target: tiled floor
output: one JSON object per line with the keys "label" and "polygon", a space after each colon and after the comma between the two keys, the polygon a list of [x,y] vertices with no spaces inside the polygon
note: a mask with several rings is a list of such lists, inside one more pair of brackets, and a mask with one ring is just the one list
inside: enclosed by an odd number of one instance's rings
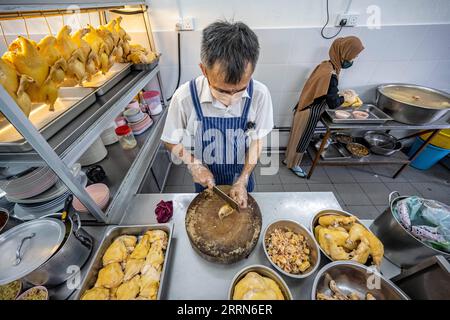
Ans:
{"label": "tiled floor", "polygon": [[[373,219],[387,208],[388,196],[391,191],[398,191],[403,195],[417,195],[441,201],[450,205],[450,171],[443,166],[439,164],[428,170],[422,171],[409,167],[396,179],[391,178],[392,174],[400,167],[396,165],[382,165],[354,167],[317,167],[311,179],[307,180],[298,177],[281,164],[276,175],[262,175],[261,171],[264,167],[259,165],[255,170],[256,192],[273,192],[294,191],[298,192],[319,191],[332,191],[345,211],[347,210],[361,218]],[[190,174],[184,166],[177,166],[173,165],[164,192],[195,192]],[[309,170],[311,159],[304,159],[302,164]]]}

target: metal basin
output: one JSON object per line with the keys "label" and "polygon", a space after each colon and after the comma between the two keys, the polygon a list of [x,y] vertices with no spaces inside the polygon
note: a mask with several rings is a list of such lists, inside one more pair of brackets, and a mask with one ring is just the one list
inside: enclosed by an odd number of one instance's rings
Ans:
{"label": "metal basin", "polygon": [[[385,84],[377,87],[376,94],[376,102],[377,106],[388,114],[394,119],[399,122],[416,125],[424,125],[434,122],[447,115],[450,108],[450,94],[445,92],[430,88],[411,84]],[[410,102],[391,93],[396,88],[400,93],[402,90],[411,92],[411,97],[417,97],[417,101],[412,98]],[[443,103],[442,107],[437,107],[433,101],[433,97],[436,99],[442,99]],[[421,96],[428,98],[421,99]]]}
{"label": "metal basin", "polygon": [[364,134],[364,139],[370,147],[370,151],[376,154],[388,156],[398,151],[402,148],[402,143],[396,140],[396,138],[389,134],[382,132],[369,131]]}
{"label": "metal basin", "polygon": [[[318,244],[319,247],[321,251],[329,260],[334,261],[336,261],[334,259],[330,257],[320,245],[318,239],[315,238],[314,231],[315,227],[320,223],[318,221],[321,216],[330,215],[339,215],[343,216],[348,217],[352,216],[356,218],[356,223],[360,224],[365,228],[370,231],[357,217],[348,212],[334,209],[324,209],[315,214],[312,220],[311,221],[310,230]],[[372,265],[372,258],[371,260],[370,256],[365,265],[370,266]]]}
{"label": "metal basin", "polygon": [[364,297],[369,292],[378,300],[409,300],[408,296],[389,280],[385,278],[374,268],[370,268],[364,265],[355,262],[345,261],[335,261],[324,266],[317,274],[314,281],[311,293],[311,299],[316,301],[316,296],[318,292],[331,295],[331,290],[328,283],[333,279],[342,293],[349,294],[355,291],[359,296]]}
{"label": "metal basin", "polygon": [[266,266],[260,265],[251,265],[244,268],[237,273],[232,280],[229,290],[229,295],[228,293],[229,300],[233,300],[234,290],[235,285],[249,272],[256,272],[262,276],[267,277],[275,281],[279,287],[284,296],[285,300],[293,300],[292,295],[287,285],[283,279],[274,271]]}
{"label": "metal basin", "polygon": [[[320,251],[319,246],[316,241],[313,235],[303,226],[297,222],[292,220],[280,220],[273,222],[265,229],[263,237],[264,240],[262,244],[264,249],[265,254],[267,258],[274,267],[280,272],[287,276],[294,278],[305,278],[309,276],[316,271],[320,263]],[[310,253],[309,257],[311,266],[303,273],[297,274],[290,273],[285,271],[272,261],[267,251],[266,247],[266,243],[269,236],[276,228],[288,229],[295,233],[303,236],[306,240]]]}

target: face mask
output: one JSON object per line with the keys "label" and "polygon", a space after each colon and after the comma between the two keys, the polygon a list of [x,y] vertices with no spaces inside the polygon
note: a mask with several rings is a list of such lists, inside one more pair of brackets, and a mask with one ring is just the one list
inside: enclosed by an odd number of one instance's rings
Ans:
{"label": "face mask", "polygon": [[345,69],[349,68],[353,65],[353,61],[344,60],[341,65],[341,68]]}
{"label": "face mask", "polygon": [[221,92],[211,87],[210,86],[211,93],[215,99],[216,99],[226,106],[229,106],[234,104],[240,101],[245,91],[245,90],[235,93],[231,95],[226,93]]}

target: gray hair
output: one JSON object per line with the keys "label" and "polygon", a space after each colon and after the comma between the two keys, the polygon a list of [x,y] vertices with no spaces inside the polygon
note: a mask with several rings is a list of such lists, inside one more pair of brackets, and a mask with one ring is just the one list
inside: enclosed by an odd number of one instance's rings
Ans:
{"label": "gray hair", "polygon": [[254,70],[259,56],[259,43],[256,35],[247,25],[242,22],[217,21],[209,25],[203,30],[201,48],[201,61],[207,68],[211,68],[216,62],[220,64],[225,74],[225,81],[231,84],[235,84],[240,82],[249,62]]}

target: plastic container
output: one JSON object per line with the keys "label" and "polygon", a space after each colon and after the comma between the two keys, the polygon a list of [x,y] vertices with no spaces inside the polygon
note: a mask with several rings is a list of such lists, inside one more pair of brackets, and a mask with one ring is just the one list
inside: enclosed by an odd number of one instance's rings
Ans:
{"label": "plastic container", "polygon": [[121,145],[124,150],[133,149],[137,144],[132,131],[130,127],[126,126],[121,126],[117,128],[116,127],[115,132],[119,139],[119,141]]}
{"label": "plastic container", "polygon": [[133,101],[129,103],[127,107],[127,108],[132,109],[140,109],[139,104],[139,102],[137,101]]}
{"label": "plastic container", "polygon": [[[450,149],[450,129],[444,129],[439,132],[430,142],[431,145],[441,148],[446,149]],[[431,132],[429,133],[420,135],[421,139],[425,141],[432,133]]]}
{"label": "plastic container", "polygon": [[129,123],[133,123],[141,121],[144,117],[145,115],[140,109],[130,108],[131,109],[126,109],[123,113],[123,114]]}
{"label": "plastic container", "polygon": [[[415,160],[411,162],[411,166],[417,169],[426,170],[430,168],[441,160],[449,154],[450,154],[450,149],[446,149],[434,146],[435,145],[428,144],[422,152],[418,156]],[[409,158],[415,152],[424,144],[424,140],[419,137],[417,137],[408,154]]]}
{"label": "plastic container", "polygon": [[143,98],[149,109],[149,113],[152,115],[156,115],[162,112],[162,107],[160,97],[160,93],[157,91],[145,91],[143,94]]}

